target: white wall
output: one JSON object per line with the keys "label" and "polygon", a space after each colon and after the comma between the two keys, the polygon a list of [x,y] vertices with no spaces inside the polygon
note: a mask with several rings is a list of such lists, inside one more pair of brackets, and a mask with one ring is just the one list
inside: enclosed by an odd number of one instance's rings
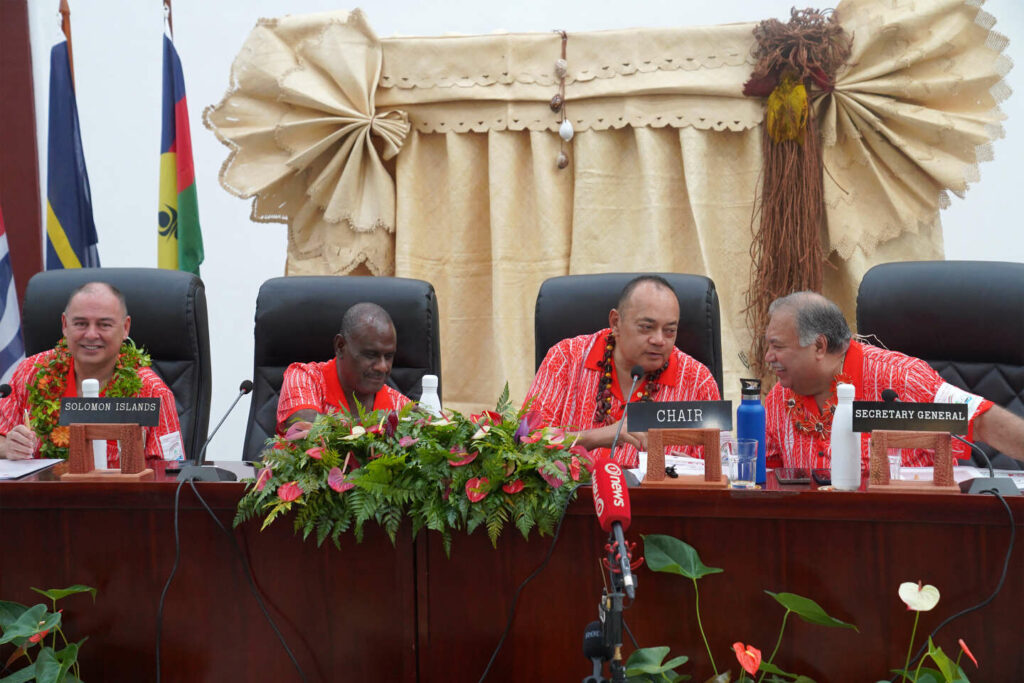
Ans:
{"label": "white wall", "polygon": [[[208,296],[214,376],[211,428],[233,399],[239,382],[252,374],[254,299],[263,280],[283,274],[287,230],[283,224],[257,224],[249,221],[249,202],[232,197],[219,186],[216,176],[228,152],[202,124],[202,109],[219,101],[227,88],[231,62],[258,18],[339,9],[338,0],[174,0],[175,41],[184,66],[206,259],[201,269]],[[154,266],[161,106],[162,11],[157,0],[110,0],[86,3],[72,0],[73,49],[83,144],[89,170],[101,260],[105,266]],[[554,30],[582,31],[645,26],[700,25],[759,20],[769,16],[786,19],[793,0],[718,0],[712,3],[672,0],[634,2],[525,0],[515,3],[474,0],[453,0],[444,4],[394,0],[380,0],[364,7],[371,26],[381,36]],[[1024,73],[1018,68],[1007,79],[1017,93],[1002,106],[1008,117],[1006,138],[995,143],[995,161],[981,166],[982,181],[942,215],[948,256],[958,258],[1024,261],[1024,241],[1017,236],[1017,221],[1012,218],[1020,181],[1013,171],[1024,148]],[[49,50],[60,38],[55,0],[30,0],[30,24],[38,122],[42,193],[45,201]],[[1024,4],[1017,0],[992,0],[985,6],[998,20],[997,29],[1012,39],[1007,54],[1017,62],[1024,62]],[[249,402],[245,398],[225,424],[209,452],[210,459],[239,459]]]}

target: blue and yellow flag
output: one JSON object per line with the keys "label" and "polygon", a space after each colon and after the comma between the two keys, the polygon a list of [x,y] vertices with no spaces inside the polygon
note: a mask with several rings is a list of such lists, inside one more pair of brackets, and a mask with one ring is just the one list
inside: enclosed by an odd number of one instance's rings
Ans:
{"label": "blue and yellow flag", "polygon": [[205,256],[199,220],[197,198],[184,79],[180,59],[172,42],[165,34],[164,39],[163,74],[163,105],[158,222],[158,267],[183,270],[199,275],[199,267]]}
{"label": "blue and yellow flag", "polygon": [[47,187],[46,246],[46,269],[99,267],[98,240],[92,210],[90,189],[82,145],[76,99],[69,60],[67,41],[53,46],[51,54]]}

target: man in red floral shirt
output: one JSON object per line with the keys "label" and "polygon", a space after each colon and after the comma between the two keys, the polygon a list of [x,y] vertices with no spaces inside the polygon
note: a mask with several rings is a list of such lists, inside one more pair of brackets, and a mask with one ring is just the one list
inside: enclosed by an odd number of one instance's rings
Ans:
{"label": "man in red floral shirt", "polygon": [[356,401],[366,410],[398,410],[410,400],[385,384],[393,363],[397,342],[395,327],[389,314],[381,307],[372,303],[358,303],[350,307],[343,316],[341,329],[334,339],[335,358],[328,362],[293,363],[286,369],[277,409],[278,431],[282,433],[296,423],[301,430],[308,431],[317,415],[342,410],[356,414]]}
{"label": "man in red floral shirt", "polygon": [[[638,364],[645,373],[631,400],[675,401],[720,399],[719,390],[711,373],[703,364],[676,348],[675,343],[679,317],[679,303],[674,291],[662,277],[645,275],[636,278],[625,286],[616,308],[609,313],[610,328],[561,341],[549,350],[527,394],[533,409],[540,411],[544,424],[577,428],[578,443],[590,450],[599,449],[599,456],[607,456],[626,403],[624,395],[632,384],[631,369]],[[628,467],[636,467],[639,449],[646,450],[646,434],[623,430],[613,459]],[[698,448],[686,447],[685,453],[699,455]]]}
{"label": "man in red floral shirt", "polygon": [[[767,346],[765,360],[779,379],[766,398],[767,458],[769,467],[827,468],[830,464],[830,441],[831,423],[836,401],[835,385],[839,382],[854,384],[858,401],[881,401],[883,390],[894,389],[901,400],[909,402],[964,403],[968,406],[969,424],[968,438],[981,440],[1016,458],[1024,459],[1024,420],[980,397],[948,384],[924,361],[854,340],[847,323],[838,307],[823,296],[812,292],[798,292],[775,300],[769,308],[770,320],[765,335]],[[902,449],[903,464],[909,466],[931,466],[933,453],[925,449]],[[967,459],[970,455],[969,447],[955,440],[952,445],[955,458]],[[866,468],[868,434],[862,434],[862,459]]]}

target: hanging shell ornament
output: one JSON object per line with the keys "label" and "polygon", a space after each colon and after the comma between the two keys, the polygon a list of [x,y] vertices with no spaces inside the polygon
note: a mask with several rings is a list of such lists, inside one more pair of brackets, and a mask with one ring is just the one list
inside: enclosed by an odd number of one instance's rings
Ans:
{"label": "hanging shell ornament", "polygon": [[570,121],[566,117],[562,122],[559,128],[559,134],[562,140],[567,142],[571,141],[574,135],[574,130]]}
{"label": "hanging shell ornament", "polygon": [[555,94],[552,98],[550,102],[550,107],[553,112],[557,112],[561,111],[563,104],[563,98],[561,94]]}
{"label": "hanging shell ornament", "polygon": [[560,79],[566,78],[567,70],[567,61],[561,58],[555,61],[554,67],[556,76]]}
{"label": "hanging shell ornament", "polygon": [[557,157],[557,166],[559,169],[563,169],[567,167],[569,163],[568,155],[562,150]]}
{"label": "hanging shell ornament", "polygon": [[782,76],[779,83],[769,96],[766,108],[767,132],[777,144],[787,140],[794,140],[802,145],[806,128],[809,107],[806,88],[790,71]]}

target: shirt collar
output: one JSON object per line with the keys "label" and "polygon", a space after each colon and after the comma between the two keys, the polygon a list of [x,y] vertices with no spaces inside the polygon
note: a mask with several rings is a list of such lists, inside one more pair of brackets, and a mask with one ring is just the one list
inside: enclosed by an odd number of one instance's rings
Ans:
{"label": "shirt collar", "polygon": [[[344,409],[351,414],[354,412],[348,403],[345,393],[340,384],[336,363],[336,357],[325,365],[323,370],[326,387],[326,399],[329,404]],[[388,408],[385,391],[383,387],[375,395],[371,410],[379,410]]]}
{"label": "shirt collar", "polygon": [[[611,332],[610,328],[606,328],[597,334],[584,362],[584,366],[588,369],[597,372],[601,372],[601,365],[607,345],[607,336]],[[660,375],[656,381],[659,385],[674,386],[679,382],[681,369],[677,354],[670,352],[668,366]],[[612,382],[611,387],[613,395],[621,401],[624,400],[617,382]],[[616,369],[613,356],[611,363],[613,375]],[[638,389],[646,384],[646,379],[638,387]]]}

